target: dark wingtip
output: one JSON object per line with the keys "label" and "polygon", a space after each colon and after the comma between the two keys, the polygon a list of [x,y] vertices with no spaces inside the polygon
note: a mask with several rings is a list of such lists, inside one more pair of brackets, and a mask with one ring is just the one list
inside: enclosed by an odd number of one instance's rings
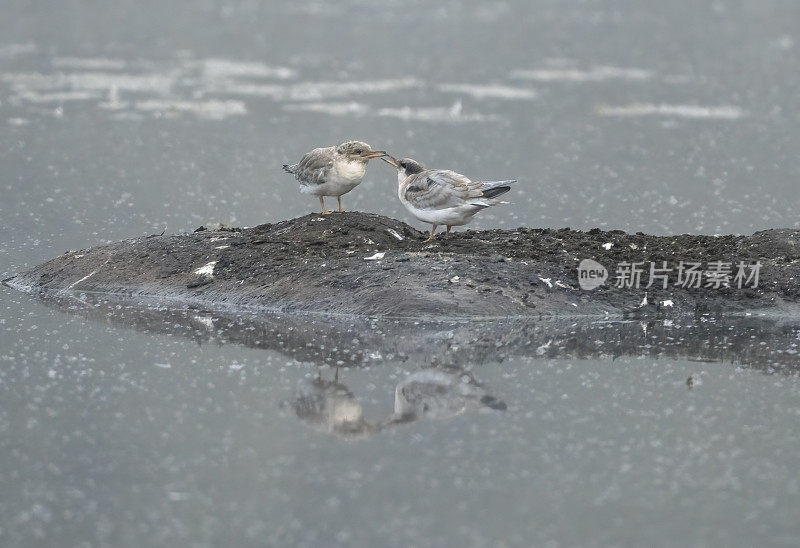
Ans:
{"label": "dark wingtip", "polygon": [[507,406],[504,401],[499,400],[492,396],[486,395],[481,398],[481,403],[492,409],[496,410],[503,411],[507,410]]}
{"label": "dark wingtip", "polygon": [[294,173],[291,165],[287,164],[283,164],[283,169],[288,173],[292,174]]}
{"label": "dark wingtip", "polygon": [[7,278],[0,281],[0,284],[7,286],[9,285],[8,282],[9,282],[15,278],[17,277],[15,276],[11,276]]}
{"label": "dark wingtip", "polygon": [[493,198],[497,196],[501,195],[511,190],[511,186],[501,186],[488,189],[483,192],[483,197],[488,198]]}

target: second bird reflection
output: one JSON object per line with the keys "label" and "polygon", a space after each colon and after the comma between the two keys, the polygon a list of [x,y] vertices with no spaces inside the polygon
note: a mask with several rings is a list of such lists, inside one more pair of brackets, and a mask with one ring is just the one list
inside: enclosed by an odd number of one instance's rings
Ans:
{"label": "second bird reflection", "polygon": [[507,404],[488,393],[485,387],[468,372],[463,370],[446,370],[427,368],[412,373],[395,387],[394,412],[384,419],[371,423],[365,419],[362,405],[354,394],[339,378],[338,369],[332,381],[324,380],[321,373],[312,380],[303,380],[298,383],[295,400],[290,403],[298,418],[314,430],[347,439],[357,439],[399,425],[426,419],[448,419],[463,413],[482,409],[505,410]]}

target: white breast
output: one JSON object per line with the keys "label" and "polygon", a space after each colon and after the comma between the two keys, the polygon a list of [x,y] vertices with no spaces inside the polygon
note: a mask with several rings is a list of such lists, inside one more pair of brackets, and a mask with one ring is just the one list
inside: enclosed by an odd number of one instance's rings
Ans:
{"label": "white breast", "polygon": [[365,174],[366,164],[362,162],[349,162],[343,159],[337,159],[334,163],[333,175],[343,182],[353,182],[357,185]]}
{"label": "white breast", "polygon": [[336,159],[325,183],[318,185],[313,189],[315,194],[327,196],[340,196],[350,191],[360,183],[366,171],[366,164],[361,162],[348,162],[343,159]]}

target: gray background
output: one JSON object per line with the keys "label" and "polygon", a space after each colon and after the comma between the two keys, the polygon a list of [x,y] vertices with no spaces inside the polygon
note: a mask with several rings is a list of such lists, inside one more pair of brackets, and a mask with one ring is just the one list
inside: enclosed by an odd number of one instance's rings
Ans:
{"label": "gray background", "polygon": [[[599,227],[658,233],[740,233],[798,225],[800,158],[800,3],[780,1],[654,2],[598,1],[424,2],[84,1],[35,2],[5,0],[0,21],[0,272],[4,277],[64,251],[148,233],[186,231],[209,221],[251,226],[316,211],[317,201],[301,194],[280,166],[314,147],[356,138],[433,167],[450,168],[476,178],[518,178],[510,205],[481,213],[473,227]],[[553,360],[518,358],[465,365],[510,406],[507,412],[469,412],[449,420],[419,422],[353,442],[308,429],[280,404],[317,373],[315,364],[294,361],[279,353],[211,344],[91,321],[54,311],[3,287],[0,291],[0,543],[4,546],[278,545],[476,545],[798,545],[799,389],[797,378],[684,359]],[[343,380],[360,399],[369,421],[391,414],[394,386],[406,375],[428,365],[385,358],[379,366],[344,371]],[[420,227],[398,204],[393,170],[375,162],[361,185],[344,198],[344,207],[392,215]],[[703,381],[690,391],[684,385],[689,373]]]}

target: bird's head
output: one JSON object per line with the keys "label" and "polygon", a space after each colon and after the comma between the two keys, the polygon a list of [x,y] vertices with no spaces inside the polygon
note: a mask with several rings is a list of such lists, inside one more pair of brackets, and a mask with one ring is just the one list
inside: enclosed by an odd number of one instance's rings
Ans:
{"label": "bird's head", "polygon": [[386,154],[382,159],[386,162],[392,165],[397,169],[399,174],[405,175],[406,177],[424,171],[425,168],[419,163],[414,160],[409,158],[397,159]]}
{"label": "bird's head", "polygon": [[359,141],[348,141],[341,144],[336,147],[336,153],[344,158],[349,162],[361,162],[366,163],[371,159],[380,157],[386,155],[385,151],[373,150],[367,143]]}

